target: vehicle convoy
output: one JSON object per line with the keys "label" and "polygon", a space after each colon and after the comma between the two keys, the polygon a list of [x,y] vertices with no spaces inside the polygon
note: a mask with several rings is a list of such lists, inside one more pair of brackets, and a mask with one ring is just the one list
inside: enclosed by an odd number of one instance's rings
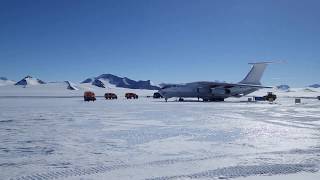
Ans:
{"label": "vehicle convoy", "polygon": [[84,101],[95,101],[96,100],[95,93],[90,91],[86,91],[85,93],[84,91]]}
{"label": "vehicle convoy", "polygon": [[104,94],[105,99],[108,99],[106,100],[111,99],[117,99],[117,95],[114,93],[105,93],[105,96]]}
{"label": "vehicle convoy", "polygon": [[207,81],[201,81],[183,84],[162,84],[159,93],[165,98],[166,102],[169,98],[176,97],[181,99],[185,97],[188,98],[194,98],[203,99],[203,101],[224,101],[225,98],[232,97],[241,97],[263,88],[273,88],[271,87],[262,86],[260,81],[265,70],[268,64],[273,62],[259,62],[257,63],[248,63],[252,65],[252,67],[250,71],[244,79],[238,83],[213,82]]}
{"label": "vehicle convoy", "polygon": [[126,93],[125,96],[125,98],[130,99],[138,99],[138,95],[134,93]]}

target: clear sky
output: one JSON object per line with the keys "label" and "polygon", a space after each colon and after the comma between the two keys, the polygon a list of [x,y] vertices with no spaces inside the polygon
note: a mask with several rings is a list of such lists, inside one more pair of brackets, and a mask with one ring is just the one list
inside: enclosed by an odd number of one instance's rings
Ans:
{"label": "clear sky", "polygon": [[246,63],[256,61],[287,60],[287,64],[275,64],[268,67],[262,82],[266,85],[288,84],[294,86],[303,86],[320,82],[320,1],[316,0],[164,0],[15,0],[0,0],[0,76],[4,76],[14,80],[18,80],[29,74],[45,81],[68,80],[79,82],[89,77],[96,76],[103,73],[111,73],[116,75],[145,80],[150,79],[155,82],[186,82],[200,80],[224,80],[230,82],[239,82],[246,74],[251,67]]}

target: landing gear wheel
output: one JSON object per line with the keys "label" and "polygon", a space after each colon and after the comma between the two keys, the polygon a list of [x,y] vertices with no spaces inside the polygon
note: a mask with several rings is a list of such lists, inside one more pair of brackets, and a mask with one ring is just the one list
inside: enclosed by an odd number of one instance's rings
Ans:
{"label": "landing gear wheel", "polygon": [[224,101],[224,98],[213,98],[209,100],[215,102],[220,102]]}

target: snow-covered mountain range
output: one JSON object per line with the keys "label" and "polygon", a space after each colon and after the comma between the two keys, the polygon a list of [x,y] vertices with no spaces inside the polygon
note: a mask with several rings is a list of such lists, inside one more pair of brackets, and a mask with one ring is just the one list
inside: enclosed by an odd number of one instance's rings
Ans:
{"label": "snow-covered mountain range", "polygon": [[[136,89],[157,90],[159,89],[159,87],[155,85],[152,84],[150,80],[143,81],[141,80],[137,81],[130,79],[126,77],[121,77],[110,74],[103,74],[101,75],[96,77],[90,78],[88,78],[79,84],[90,84],[97,87],[104,88],[112,88],[117,87],[121,88]],[[5,85],[13,85],[27,87],[31,87],[35,85],[41,85],[48,84],[48,83],[44,81],[34,77],[28,75],[22,79],[20,81],[16,82],[9,80],[5,77],[0,77],[0,85],[4,86]],[[60,83],[62,83],[68,84],[67,85],[67,89],[72,90],[76,90],[78,89],[76,84],[69,81],[65,81]]]}
{"label": "snow-covered mountain range", "polygon": [[136,93],[143,96],[151,96],[159,87],[152,85],[150,81],[135,81],[128,78],[123,78],[109,74],[104,74],[95,78],[89,78],[81,83],[74,83],[70,81],[50,82],[46,82],[35,77],[27,76],[17,82],[11,81],[4,77],[0,77],[0,96],[82,96],[84,92],[89,90],[95,92],[97,96],[102,96],[108,92],[117,93],[118,96],[124,96],[125,93],[130,92]]}
{"label": "snow-covered mountain range", "polygon": [[81,84],[90,83],[95,86],[102,88],[106,88],[111,85],[113,85],[116,87],[126,88],[133,89],[140,89],[157,90],[160,88],[159,87],[152,84],[150,80],[144,81],[140,81],[142,80],[137,81],[130,79],[126,77],[121,77],[110,74],[103,74],[101,75],[96,77],[85,79]]}

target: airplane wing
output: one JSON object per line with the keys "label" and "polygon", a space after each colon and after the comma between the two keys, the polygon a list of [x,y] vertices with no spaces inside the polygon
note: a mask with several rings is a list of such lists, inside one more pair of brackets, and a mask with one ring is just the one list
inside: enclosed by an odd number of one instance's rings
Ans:
{"label": "airplane wing", "polygon": [[201,81],[203,82],[196,82],[198,83],[200,87],[219,88],[227,88],[240,87],[244,87],[260,89],[265,88],[274,88],[269,86],[254,85],[250,84],[234,83],[215,82],[205,81]]}
{"label": "airplane wing", "polygon": [[234,83],[214,82],[196,82],[196,83],[192,85],[195,86],[198,88],[211,89],[211,92],[215,94],[227,95],[229,96],[240,97],[251,93],[259,89],[266,88],[274,88],[272,87],[257,85],[248,84],[238,83]]}

